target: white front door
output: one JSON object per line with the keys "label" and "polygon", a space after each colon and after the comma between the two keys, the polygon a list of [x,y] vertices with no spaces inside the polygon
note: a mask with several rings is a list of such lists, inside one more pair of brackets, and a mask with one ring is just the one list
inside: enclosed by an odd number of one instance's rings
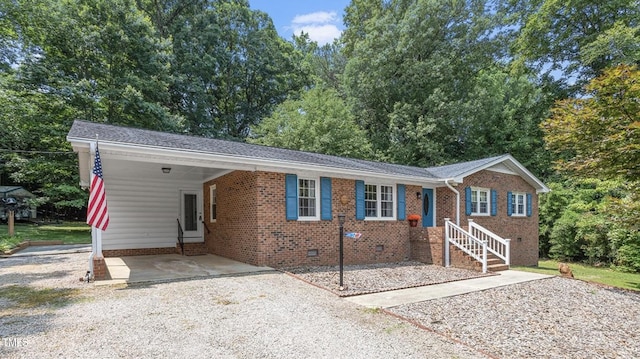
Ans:
{"label": "white front door", "polygon": [[187,242],[203,241],[203,215],[202,192],[201,190],[180,190],[180,220],[183,231],[184,240]]}

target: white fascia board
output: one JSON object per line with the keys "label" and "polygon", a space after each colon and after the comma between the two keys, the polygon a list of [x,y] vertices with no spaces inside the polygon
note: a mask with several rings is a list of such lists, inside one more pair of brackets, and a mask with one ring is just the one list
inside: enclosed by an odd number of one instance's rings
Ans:
{"label": "white fascia board", "polygon": [[[206,167],[216,167],[225,169],[238,170],[309,174],[312,173],[322,176],[351,179],[366,179],[391,183],[399,183],[413,185],[426,185],[437,186],[444,185],[443,180],[410,176],[394,175],[366,171],[352,170],[298,162],[282,161],[252,157],[236,156],[191,150],[173,149],[164,147],[143,145],[135,145],[106,141],[100,141],[101,156],[123,160],[135,160],[155,163],[188,165]],[[96,141],[68,137],[67,139],[75,149],[81,150],[85,148],[89,149],[89,144]]]}

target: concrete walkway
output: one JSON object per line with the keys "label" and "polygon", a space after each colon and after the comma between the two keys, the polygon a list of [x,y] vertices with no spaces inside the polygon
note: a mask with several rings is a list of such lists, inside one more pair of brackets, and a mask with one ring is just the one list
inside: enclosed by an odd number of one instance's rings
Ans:
{"label": "concrete walkway", "polygon": [[499,272],[501,275],[477,278],[446,283],[392,291],[349,297],[344,299],[360,305],[372,308],[387,308],[429,300],[459,295],[477,291],[519,283],[549,278],[554,276],[535,273],[511,270]]}
{"label": "concrete walkway", "polygon": [[176,254],[167,254],[163,255],[151,255],[116,257],[104,258],[111,280],[97,281],[95,285],[125,284],[186,279],[190,278],[227,275],[236,275],[248,273],[256,273],[274,270],[269,267],[259,267],[215,255],[209,254],[198,256],[184,256]]}
{"label": "concrete walkway", "polygon": [[71,245],[57,245],[29,246],[9,256],[4,257],[20,257],[42,255],[48,255],[65,254],[72,253],[91,252],[91,244],[75,244]]}

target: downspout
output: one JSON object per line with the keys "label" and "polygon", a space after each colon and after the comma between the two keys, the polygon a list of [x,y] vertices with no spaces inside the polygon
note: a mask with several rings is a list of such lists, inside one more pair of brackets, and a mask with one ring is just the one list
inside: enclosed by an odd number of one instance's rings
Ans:
{"label": "downspout", "polygon": [[444,182],[450,190],[454,192],[456,195],[456,225],[460,227],[460,193],[449,183],[450,179],[446,179]]}

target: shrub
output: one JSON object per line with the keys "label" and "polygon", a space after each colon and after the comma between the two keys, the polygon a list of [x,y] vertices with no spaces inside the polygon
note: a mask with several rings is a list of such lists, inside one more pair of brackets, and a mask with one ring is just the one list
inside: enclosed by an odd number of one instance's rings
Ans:
{"label": "shrub", "polygon": [[550,243],[551,245],[549,253],[550,257],[555,259],[575,261],[584,259],[582,248],[585,244],[577,235],[578,230],[577,223],[580,218],[580,214],[570,210],[566,210],[562,215],[555,223],[551,231],[550,238]]}

